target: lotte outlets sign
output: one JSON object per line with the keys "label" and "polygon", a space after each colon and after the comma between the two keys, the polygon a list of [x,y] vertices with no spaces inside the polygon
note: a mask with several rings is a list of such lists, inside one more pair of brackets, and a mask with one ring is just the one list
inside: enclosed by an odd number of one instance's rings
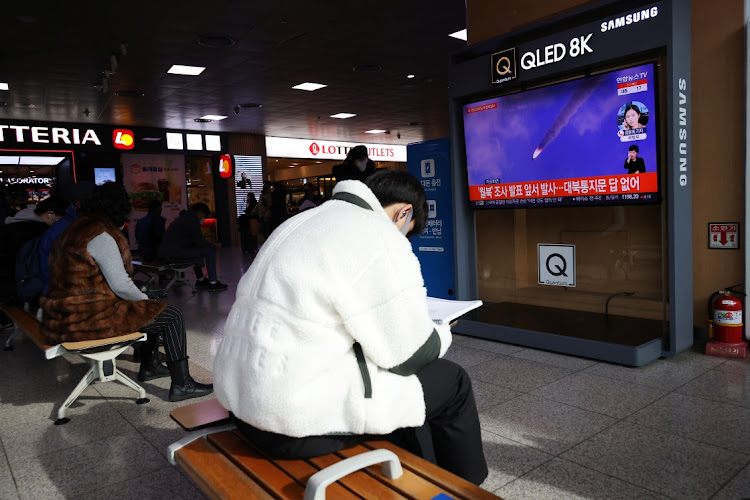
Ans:
{"label": "lotte outlets sign", "polygon": [[270,157],[280,157],[341,160],[345,159],[348,151],[360,144],[367,146],[369,158],[376,162],[384,161],[405,162],[407,158],[406,147],[401,145],[356,143],[321,140],[312,140],[272,137],[266,137],[266,154]]}

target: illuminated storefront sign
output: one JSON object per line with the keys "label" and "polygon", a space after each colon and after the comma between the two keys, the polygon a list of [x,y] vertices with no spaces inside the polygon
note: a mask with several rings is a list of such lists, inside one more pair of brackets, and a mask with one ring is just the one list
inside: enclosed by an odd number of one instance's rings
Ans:
{"label": "illuminated storefront sign", "polygon": [[[326,159],[343,160],[350,149],[362,143],[356,143],[320,140],[298,139],[271,137],[266,137],[266,152],[268,157],[283,157],[317,159]],[[368,150],[368,156],[374,161],[384,161],[405,162],[407,157],[406,146],[385,144],[370,144],[364,143]]]}
{"label": "illuminated storefront sign", "polygon": [[4,143],[9,136],[15,136],[15,143],[21,144],[25,143],[46,144],[69,144],[82,145],[90,144],[101,146],[101,142],[98,137],[95,131],[91,129],[87,129],[56,127],[33,126],[25,125],[4,125],[0,124],[0,143]]}

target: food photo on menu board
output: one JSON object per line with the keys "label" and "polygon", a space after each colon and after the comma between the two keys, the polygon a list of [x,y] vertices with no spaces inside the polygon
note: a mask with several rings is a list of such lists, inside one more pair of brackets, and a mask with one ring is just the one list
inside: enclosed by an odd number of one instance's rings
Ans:
{"label": "food photo on menu board", "polygon": [[655,124],[656,92],[654,74],[655,66],[651,63],[598,74],[574,80],[463,105],[463,118],[470,201],[472,208],[508,208],[541,206],[655,203],[659,201],[658,159],[658,141]]}

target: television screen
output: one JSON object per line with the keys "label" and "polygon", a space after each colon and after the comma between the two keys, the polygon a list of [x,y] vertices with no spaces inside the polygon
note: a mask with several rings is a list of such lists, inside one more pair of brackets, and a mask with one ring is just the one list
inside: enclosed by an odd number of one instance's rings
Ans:
{"label": "television screen", "polygon": [[658,136],[656,124],[656,94],[653,62],[531,90],[466,104],[463,108],[463,116],[470,203],[473,208],[526,208],[543,206],[654,203],[659,202],[658,155]]}
{"label": "television screen", "polygon": [[116,182],[115,172],[115,168],[94,168],[95,184],[98,185],[104,184],[104,183],[109,181]]}

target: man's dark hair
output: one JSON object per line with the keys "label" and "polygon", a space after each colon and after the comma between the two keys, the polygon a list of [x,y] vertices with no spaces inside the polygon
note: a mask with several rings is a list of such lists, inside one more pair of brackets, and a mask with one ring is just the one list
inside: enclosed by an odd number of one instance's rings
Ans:
{"label": "man's dark hair", "polygon": [[375,195],[383,207],[400,203],[413,204],[413,215],[414,227],[406,236],[420,235],[424,229],[426,223],[428,212],[426,197],[423,187],[419,180],[410,173],[389,169],[380,169],[367,178],[365,183]]}
{"label": "man's dark hair", "polygon": [[61,217],[65,214],[68,204],[65,200],[59,197],[51,196],[39,202],[39,203],[34,211],[36,215],[41,215],[49,211],[53,212],[57,215]]}
{"label": "man's dark hair", "polygon": [[634,152],[639,153],[639,148],[638,146],[634,144],[629,147],[628,151],[636,151]]}
{"label": "man's dark hair", "polygon": [[368,151],[366,146],[362,145],[354,146],[348,153],[343,163],[352,164],[356,161],[368,156]]}
{"label": "man's dark hair", "polygon": [[123,186],[114,182],[106,182],[103,184],[95,187],[89,196],[81,200],[80,213],[90,215],[104,215],[118,228],[122,226],[127,220],[132,208],[130,197]]}
{"label": "man's dark hair", "polygon": [[161,211],[162,207],[162,201],[157,199],[151,199],[148,203],[148,212],[151,213],[156,213]]}
{"label": "man's dark hair", "polygon": [[199,212],[205,214],[207,217],[210,213],[210,209],[205,203],[199,202],[192,205],[191,208],[192,211],[197,213]]}

